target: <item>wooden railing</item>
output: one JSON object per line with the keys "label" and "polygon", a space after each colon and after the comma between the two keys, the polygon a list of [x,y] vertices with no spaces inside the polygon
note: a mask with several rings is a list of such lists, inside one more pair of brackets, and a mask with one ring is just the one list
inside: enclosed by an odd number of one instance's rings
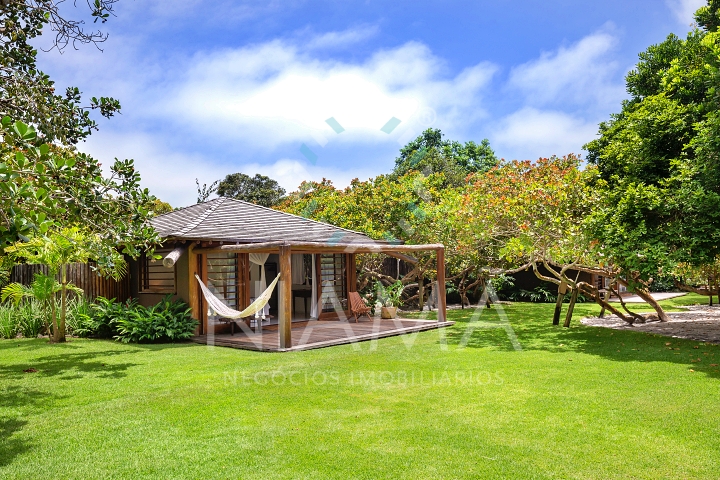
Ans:
{"label": "wooden railing", "polygon": [[[119,301],[126,301],[130,296],[129,275],[118,281],[111,279],[101,277],[93,270],[90,264],[75,263],[68,266],[68,281],[83,290],[86,298],[91,299],[101,296],[107,298],[115,298]],[[10,282],[16,282],[25,285],[30,285],[32,282],[36,273],[41,273],[48,274],[48,267],[45,265],[40,265],[20,264],[13,267],[10,278]],[[58,274],[56,279],[60,280],[60,275]]]}

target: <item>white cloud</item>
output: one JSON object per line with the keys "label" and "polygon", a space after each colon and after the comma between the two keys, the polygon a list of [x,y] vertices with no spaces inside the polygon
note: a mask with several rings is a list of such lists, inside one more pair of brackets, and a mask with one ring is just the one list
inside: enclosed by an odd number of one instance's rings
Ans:
{"label": "white cloud", "polygon": [[581,153],[581,146],[594,138],[597,132],[597,123],[588,121],[559,111],[545,111],[526,107],[502,119],[493,134],[494,144],[498,150],[511,153],[511,158],[526,159],[533,159],[555,155],[561,156],[570,153]]}
{"label": "white cloud", "polygon": [[190,69],[159,110],[168,118],[194,122],[219,134],[257,146],[272,148],[282,143],[307,140],[313,131],[329,130],[325,120],[333,116],[348,132],[344,139],[384,138],[378,130],[393,116],[407,123],[419,110],[430,108],[436,112],[439,124],[445,129],[482,115],[481,93],[495,71],[494,65],[483,63],[467,68],[454,77],[446,78],[444,62],[432,54],[426,45],[411,41],[397,48],[379,51],[361,64],[316,58],[296,45],[279,40],[243,48],[196,56]]}
{"label": "white cloud", "polygon": [[378,172],[370,168],[360,165],[348,168],[310,165],[305,161],[288,158],[281,159],[269,164],[250,162],[243,160],[231,163],[217,161],[211,157],[198,154],[189,154],[172,148],[150,135],[138,133],[111,133],[104,131],[91,135],[88,141],[79,145],[80,150],[90,154],[99,160],[107,170],[115,158],[133,158],[142,178],[141,185],[148,188],[152,194],[176,207],[186,206],[195,203],[197,195],[196,177],[201,184],[210,184],[216,180],[224,178],[228,173],[241,172],[252,176],[257,173],[271,177],[289,192],[295,191],[302,181],[331,179],[337,188],[348,186],[353,178],[360,178],[364,179],[376,176]]}
{"label": "white cloud", "polygon": [[594,138],[597,132],[598,119],[606,118],[608,113],[617,109],[626,95],[622,69],[612,58],[612,54],[619,42],[615,36],[605,30],[588,35],[570,46],[563,46],[552,52],[544,52],[536,59],[515,67],[511,71],[505,90],[520,97],[521,105],[515,112],[503,117],[497,122],[490,138],[494,147],[502,154],[512,158],[532,159],[555,154],[581,153],[583,145]]}
{"label": "white cloud", "polygon": [[609,33],[600,32],[587,36],[569,47],[562,47],[553,53],[545,52],[537,59],[513,68],[509,80],[509,88],[518,90],[524,94],[528,104],[537,106],[560,103],[567,105],[571,102],[576,105],[605,107],[618,104],[624,93],[623,85],[617,82],[618,64],[610,59],[610,54],[618,43],[616,38]]}
{"label": "white cloud", "polygon": [[367,40],[378,34],[379,29],[376,24],[371,26],[362,26],[341,31],[334,31],[314,36],[304,43],[304,48],[311,49],[334,49],[345,48]]}
{"label": "white cloud", "polygon": [[696,10],[703,6],[707,5],[707,0],[665,0],[665,2],[672,11],[678,21],[683,25],[690,25],[694,20],[694,14]]}

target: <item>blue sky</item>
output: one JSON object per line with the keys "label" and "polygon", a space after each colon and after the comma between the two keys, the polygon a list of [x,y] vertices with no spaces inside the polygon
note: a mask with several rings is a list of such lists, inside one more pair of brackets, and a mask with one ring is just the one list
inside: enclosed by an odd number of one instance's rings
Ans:
{"label": "blue sky", "polygon": [[[110,35],[101,52],[92,47],[41,54],[40,65],[60,86],[77,85],[86,96],[110,95],[121,100],[122,114],[110,120],[100,119],[100,130],[78,147],[108,164],[114,157],[135,159],[150,192],[178,207],[195,203],[195,178],[208,183],[235,172],[268,174],[291,192],[301,181],[328,178],[343,187],[353,178],[365,179],[392,170],[399,148],[427,127],[440,128],[448,138],[464,141],[488,139],[499,156],[508,159],[533,159],[554,154],[582,153],[581,146],[595,136],[598,123],[619,109],[625,94],[623,77],[637,61],[637,54],[673,32],[683,37],[690,28],[692,13],[704,0],[509,1],[372,1],[314,2],[287,0],[274,2],[175,0],[122,0],[105,28]],[[389,134],[380,129],[393,116],[402,122]],[[338,135],[325,120],[332,116],[345,130]],[[318,158],[302,154],[303,144]]]}

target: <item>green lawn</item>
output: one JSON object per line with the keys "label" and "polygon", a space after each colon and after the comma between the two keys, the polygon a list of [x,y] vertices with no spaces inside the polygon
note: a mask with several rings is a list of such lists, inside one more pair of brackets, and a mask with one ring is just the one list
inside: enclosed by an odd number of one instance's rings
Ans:
{"label": "green lawn", "polygon": [[[122,345],[114,342],[75,339],[64,345],[49,345],[43,340],[0,340],[0,478],[417,478],[718,478],[720,461],[720,394],[719,347],[639,333],[580,326],[579,318],[599,309],[589,304],[578,305],[571,329],[550,326],[553,305],[521,303],[503,307],[523,349],[516,351],[501,324],[495,308],[480,317],[486,328],[476,329],[461,348],[471,310],[449,312],[456,325],[447,330],[444,344],[438,331],[359,344],[295,353],[260,353],[187,344],[142,346]],[[706,300],[689,296],[664,303],[668,306]]]}

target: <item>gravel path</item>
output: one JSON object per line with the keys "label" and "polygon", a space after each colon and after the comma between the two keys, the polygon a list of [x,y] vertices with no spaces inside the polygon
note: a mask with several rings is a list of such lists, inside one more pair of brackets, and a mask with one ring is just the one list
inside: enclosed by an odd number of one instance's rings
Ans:
{"label": "gravel path", "polygon": [[678,307],[688,310],[684,312],[667,312],[669,319],[668,323],[650,320],[644,324],[636,324],[632,327],[614,315],[610,315],[603,318],[595,317],[585,317],[580,321],[585,325],[609,328],[620,330],[633,330],[657,334],[675,338],[689,339],[720,344],[720,306],[690,306],[688,307]]}

